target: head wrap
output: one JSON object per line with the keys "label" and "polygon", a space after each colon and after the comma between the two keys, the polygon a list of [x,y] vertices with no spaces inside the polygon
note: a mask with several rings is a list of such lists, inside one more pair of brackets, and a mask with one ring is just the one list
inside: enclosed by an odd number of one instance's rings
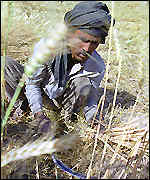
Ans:
{"label": "head wrap", "polygon": [[[86,1],[78,3],[71,11],[70,11],[65,14],[64,20],[68,28],[78,29],[87,33],[94,36],[99,37],[102,39],[102,43],[104,44],[105,42],[105,38],[108,34],[111,22],[111,17],[108,7],[104,3],[97,1]],[[115,22],[114,20],[114,22],[113,25]]]}

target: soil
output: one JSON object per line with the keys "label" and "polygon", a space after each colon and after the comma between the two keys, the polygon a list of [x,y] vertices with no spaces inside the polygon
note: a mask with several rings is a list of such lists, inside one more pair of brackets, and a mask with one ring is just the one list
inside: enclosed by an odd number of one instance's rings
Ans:
{"label": "soil", "polygon": [[[32,122],[32,117],[29,113],[25,115],[18,107],[17,109],[13,111],[6,127],[6,131],[1,144],[2,153],[10,150],[15,147],[20,147],[28,142],[32,140],[33,134],[35,133],[35,129],[31,126]],[[1,169],[3,173],[2,173],[4,177],[2,178],[12,179],[16,179],[20,178],[23,179],[32,178],[36,178],[35,167],[36,158],[31,158],[33,159],[26,160],[22,160],[17,162],[13,162],[8,165],[6,167],[8,166],[9,171],[6,174],[5,167]],[[136,97],[132,95],[125,91],[121,91],[123,92],[118,92],[116,103],[116,106],[120,106],[122,108],[129,108],[129,107],[134,105],[136,98]],[[106,100],[104,108],[104,114],[109,111],[110,113],[111,109],[110,103],[111,104],[112,104],[114,95],[114,90],[112,90],[108,89],[106,95]],[[57,134],[63,134],[64,129],[67,130],[67,128],[61,121],[61,125],[58,129],[59,133]],[[49,174],[48,179],[54,178],[54,172],[52,171],[53,173]],[[52,160],[49,161],[49,166],[54,167],[54,164]],[[43,178],[47,178],[43,174]],[[100,90],[103,92],[103,89]]]}

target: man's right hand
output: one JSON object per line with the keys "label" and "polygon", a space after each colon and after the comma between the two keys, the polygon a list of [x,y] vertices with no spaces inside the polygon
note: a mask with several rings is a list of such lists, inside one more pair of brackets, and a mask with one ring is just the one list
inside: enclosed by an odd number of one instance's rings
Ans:
{"label": "man's right hand", "polygon": [[41,133],[39,134],[43,133],[47,133],[50,132],[51,128],[51,120],[45,115],[44,114],[41,110],[40,112],[35,113],[34,115],[34,119],[33,124],[34,122],[37,127],[36,130],[37,128],[37,133]]}

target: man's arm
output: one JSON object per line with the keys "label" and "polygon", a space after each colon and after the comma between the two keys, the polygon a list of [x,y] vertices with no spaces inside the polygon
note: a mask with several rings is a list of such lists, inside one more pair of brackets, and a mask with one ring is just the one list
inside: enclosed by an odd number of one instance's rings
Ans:
{"label": "man's arm", "polygon": [[46,66],[42,65],[32,76],[33,77],[28,78],[26,82],[26,96],[28,100],[29,104],[29,105],[34,116],[33,126],[36,126],[35,131],[37,128],[37,134],[41,134],[49,132],[51,129],[51,123],[50,119],[46,116],[42,110],[43,103],[42,102],[42,97],[41,90],[43,82],[46,80],[47,76],[47,71]]}
{"label": "man's arm", "polygon": [[37,112],[42,111],[42,100],[41,89],[42,83],[44,80],[46,75],[47,75],[46,71],[46,67],[43,65],[31,76],[33,77],[29,77],[26,81],[26,88],[25,86],[26,92],[26,96],[28,100],[29,104],[30,107],[33,114],[35,114]]}
{"label": "man's arm", "polygon": [[[25,86],[26,92],[26,96],[28,100],[30,108],[33,114],[35,114],[37,112],[42,111],[42,104],[41,87],[43,81],[44,83],[46,76],[47,78],[46,65],[40,65],[39,69],[30,77],[26,80],[26,88]],[[43,37],[37,44],[36,42],[34,49],[33,54],[31,58],[35,58],[34,57],[37,53],[41,51],[41,48],[45,42],[45,40]]]}
{"label": "man's arm", "polygon": [[94,62],[93,60],[89,58],[85,63],[84,69],[88,72],[94,72],[99,74],[100,75],[93,77],[95,76],[91,77],[93,76],[89,77],[89,78],[92,84],[95,88],[99,88],[100,86],[100,84],[102,80],[104,77],[105,72],[106,68],[106,66],[103,59],[102,58],[95,50],[92,55],[92,56],[95,60]]}
{"label": "man's arm", "polygon": [[98,62],[96,63],[91,60],[87,61],[86,63],[85,70],[93,72],[93,71],[99,73],[99,75],[95,77],[89,77],[90,81],[92,86],[90,94],[87,99],[87,105],[85,106],[83,112],[84,110],[86,120],[90,122],[93,118],[97,109],[97,105],[102,94],[101,95],[100,85],[105,73],[106,67],[104,62],[100,55],[95,51],[94,52],[92,55],[96,60]]}
{"label": "man's arm", "polygon": [[[51,130],[51,123],[50,119],[46,116],[42,110],[43,105],[42,101],[42,97],[41,90],[44,86],[45,83],[49,80],[49,76],[48,71],[46,64],[42,64],[44,65],[39,65],[39,67],[37,71],[30,77],[26,80],[26,87],[25,85],[26,92],[26,96],[28,100],[30,108],[34,116],[33,126],[36,126],[35,131],[37,128],[37,134],[42,133],[46,133]],[[40,52],[42,46],[45,42],[44,39],[41,39],[35,46],[32,57],[33,59],[37,52]]]}

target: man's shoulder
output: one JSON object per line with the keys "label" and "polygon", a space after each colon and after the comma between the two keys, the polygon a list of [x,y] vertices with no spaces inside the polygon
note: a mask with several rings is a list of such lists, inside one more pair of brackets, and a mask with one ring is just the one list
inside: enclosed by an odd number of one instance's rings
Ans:
{"label": "man's shoulder", "polygon": [[[91,58],[89,58],[89,62],[91,62],[93,64],[94,63],[94,64],[97,64],[97,65],[100,64],[101,65],[101,64],[104,64],[104,60],[101,56],[96,50],[92,53],[92,57]],[[92,57],[93,57],[93,58]],[[93,60],[92,59],[93,59]],[[92,61],[91,61],[92,60]]]}
{"label": "man's shoulder", "polygon": [[92,57],[93,55],[96,59],[101,60],[99,59],[103,60],[100,54],[95,50],[92,54]]}
{"label": "man's shoulder", "polygon": [[105,65],[104,61],[100,55],[97,51],[95,51],[92,53],[92,57],[87,60],[84,65],[84,68],[88,71],[101,72],[105,69]]}

